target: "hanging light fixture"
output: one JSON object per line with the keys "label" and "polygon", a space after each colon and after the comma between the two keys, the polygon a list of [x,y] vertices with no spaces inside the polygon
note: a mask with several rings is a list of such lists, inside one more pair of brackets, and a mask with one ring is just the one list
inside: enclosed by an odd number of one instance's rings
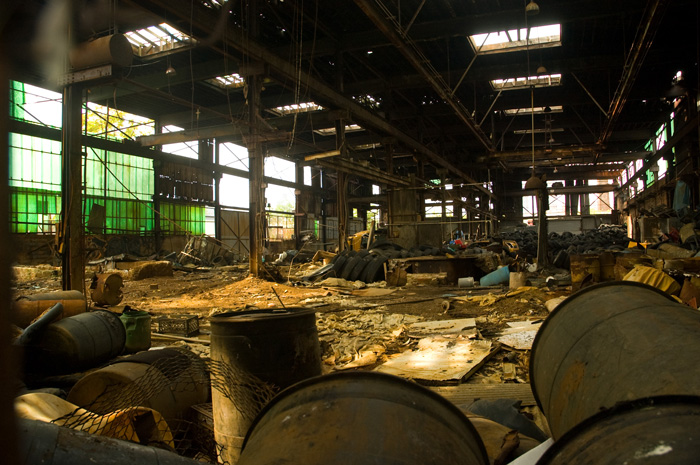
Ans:
{"label": "hanging light fixture", "polygon": [[526,13],[528,16],[532,16],[538,14],[540,10],[538,5],[534,0],[530,0],[530,2],[526,5],[525,9]]}
{"label": "hanging light fixture", "polygon": [[[535,137],[534,122],[535,118],[534,99],[534,85],[531,83],[531,140],[532,162],[532,172],[531,177],[525,182],[525,189],[543,189],[547,187],[542,180],[535,173]],[[539,13],[539,6],[532,0],[525,6],[526,18],[526,28],[527,30],[526,45],[528,80],[530,79],[530,65],[529,42],[530,29],[527,23],[527,16]]]}

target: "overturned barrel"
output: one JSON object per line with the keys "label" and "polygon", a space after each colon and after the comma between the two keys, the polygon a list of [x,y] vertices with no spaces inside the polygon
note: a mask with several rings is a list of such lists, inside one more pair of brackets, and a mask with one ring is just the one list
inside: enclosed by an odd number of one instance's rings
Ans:
{"label": "overturned barrel", "polygon": [[584,420],[620,402],[661,395],[700,395],[700,371],[690,369],[700,358],[700,313],[676,302],[668,295],[650,286],[633,282],[612,282],[595,285],[578,292],[564,301],[553,311],[542,325],[533,344],[530,363],[530,377],[534,396],[547,419],[554,438],[558,438]]}
{"label": "overturned barrel", "polygon": [[209,390],[209,380],[204,361],[188,350],[176,348],[164,348],[142,352],[123,358],[112,364],[89,373],[74,385],[67,397],[68,401],[97,414],[107,414],[118,410],[136,406],[151,408],[159,412],[169,423],[184,418],[192,405],[207,402]]}
{"label": "overturned barrel", "polygon": [[26,347],[27,358],[26,369],[30,372],[53,374],[69,373],[92,368],[101,364],[120,354],[124,348],[126,337],[125,329],[117,315],[107,311],[96,311],[80,314],[65,318],[49,325],[39,334],[33,338],[33,342]]}
{"label": "overturned barrel", "polygon": [[297,382],[321,374],[320,348],[315,320],[315,313],[311,310],[299,308],[254,310],[222,314],[211,318],[211,364],[212,406],[216,441],[220,448],[220,461],[235,464],[238,459],[243,439],[257,413],[278,391]]}
{"label": "overturned barrel", "polygon": [[202,462],[180,456],[175,453],[160,448],[147,446],[127,441],[95,435],[50,423],[35,420],[19,419],[18,424],[19,441],[18,448],[21,463],[26,464],[61,465],[73,465],[83,463],[98,463],[102,465],[132,464],[147,465],[196,465]]}
{"label": "overturned barrel", "polygon": [[65,318],[87,312],[87,302],[85,296],[79,291],[71,290],[69,291],[59,291],[20,297],[12,303],[11,321],[18,326],[25,328],[45,311],[57,303],[61,303],[63,307],[62,317]]}
{"label": "overturned barrel", "polygon": [[346,465],[383,464],[389,465],[428,464],[489,464],[484,446],[476,430],[464,414],[452,404],[437,394],[416,384],[394,376],[373,372],[343,372],[313,378],[299,383],[282,392],[260,412],[246,436],[239,465],[270,465],[280,463],[315,465],[342,463]]}
{"label": "overturned barrel", "polygon": [[700,455],[700,397],[692,396],[662,396],[627,402],[599,413],[577,425],[553,444],[538,461],[538,465],[594,464],[601,465],[634,464],[640,465],[645,464],[663,465],[696,464]]}

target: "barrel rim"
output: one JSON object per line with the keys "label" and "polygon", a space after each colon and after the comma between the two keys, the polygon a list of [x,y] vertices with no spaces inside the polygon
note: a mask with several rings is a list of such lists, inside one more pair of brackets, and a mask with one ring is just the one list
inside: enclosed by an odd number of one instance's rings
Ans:
{"label": "barrel rim", "polygon": [[218,314],[210,318],[210,324],[220,324],[246,322],[250,322],[267,321],[275,319],[284,319],[315,314],[314,309],[302,307],[288,307],[284,308],[256,309],[251,310],[235,311]]}
{"label": "barrel rim", "polygon": [[677,303],[677,301],[670,295],[650,285],[633,281],[609,281],[607,282],[599,283],[582,289],[571,295],[557,305],[544,321],[537,332],[530,353],[529,374],[531,389],[538,407],[544,415],[544,411],[537,390],[534,380],[536,376],[534,374],[535,370],[534,366],[537,359],[535,356],[541,336],[545,330],[557,314],[561,312],[563,308],[571,303],[573,299],[580,297],[580,296],[605,287],[620,286],[638,287],[653,291],[665,297],[672,302]]}
{"label": "barrel rim", "polygon": [[581,434],[592,428],[599,422],[620,415],[650,407],[677,405],[693,405],[700,408],[700,396],[690,395],[663,395],[641,398],[618,403],[612,407],[601,411],[592,416],[585,419],[566,432],[547,449],[537,462],[538,465],[548,465],[558,454]]}
{"label": "barrel rim", "polygon": [[282,390],[269,402],[263,407],[253,420],[246,434],[241,447],[241,452],[244,451],[250,437],[261,420],[271,409],[285,398],[307,387],[338,378],[345,378],[361,380],[370,380],[383,379],[406,387],[427,396],[437,402],[456,415],[459,420],[473,436],[478,450],[474,452],[481,454],[481,464],[488,464],[489,460],[484,443],[475,427],[464,413],[455,405],[440,395],[416,383],[397,376],[379,372],[369,371],[353,371],[351,372],[336,372],[313,377],[298,382]]}

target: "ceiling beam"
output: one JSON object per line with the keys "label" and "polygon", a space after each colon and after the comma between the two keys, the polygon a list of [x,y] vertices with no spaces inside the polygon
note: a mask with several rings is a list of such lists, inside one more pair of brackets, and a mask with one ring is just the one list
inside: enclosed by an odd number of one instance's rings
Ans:
{"label": "ceiling beam", "polygon": [[459,119],[463,122],[485,149],[489,150],[493,149],[493,144],[456,96],[452,94],[449,87],[442,77],[418,48],[403,31],[399,24],[391,24],[386,15],[376,9],[370,0],[355,0],[355,2],[378,28],[384,33],[399,51],[448,105],[452,108]]}
{"label": "ceiling beam", "polygon": [[[267,48],[253,40],[240,26],[230,24],[224,39],[227,48],[238,51],[253,61],[261,61],[269,65],[270,77],[275,77],[281,82],[299,82],[304,90],[321,103],[327,102],[332,106],[347,109],[356,120],[382,133],[394,137],[402,144],[416,151],[433,163],[449,170],[455,175],[470,183],[476,183],[475,179],[442,156],[396,127],[381,117],[338,92],[334,87],[312,76],[292,63],[274,54]],[[218,12],[185,0],[150,0],[146,1],[124,0],[129,3],[155,13],[167,11],[171,17],[176,17],[204,35],[218,19]],[[488,195],[494,195],[480,184],[474,187]],[[218,49],[221,53],[228,55],[224,49]]]}
{"label": "ceiling beam", "polygon": [[[585,186],[555,187],[551,187],[547,189],[548,195],[579,194],[601,193],[612,192],[619,187],[617,184],[603,184],[605,185]],[[520,190],[516,191],[506,191],[503,195],[507,197],[515,197],[530,196],[534,195],[535,190]]]}
{"label": "ceiling beam", "polygon": [[599,145],[604,146],[608,140],[625,104],[629,94],[650,48],[670,0],[651,0],[647,5],[640,25],[637,30],[637,34],[632,45],[623,69],[623,73],[609,107],[605,124],[598,141]]}

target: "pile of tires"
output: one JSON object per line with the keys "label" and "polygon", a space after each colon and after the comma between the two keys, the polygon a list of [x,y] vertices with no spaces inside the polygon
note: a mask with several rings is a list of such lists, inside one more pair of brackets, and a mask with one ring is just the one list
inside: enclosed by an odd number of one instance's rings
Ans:
{"label": "pile of tires", "polygon": [[353,250],[345,250],[334,257],[332,262],[333,268],[330,275],[350,281],[362,281],[367,283],[385,280],[384,269],[384,265],[390,257],[366,250],[355,251]]}
{"label": "pile of tires", "polygon": [[441,254],[440,249],[426,245],[406,249],[386,239],[380,239],[373,242],[369,250],[346,250],[333,257],[333,276],[351,281],[362,281],[368,283],[385,280],[384,265],[389,259],[404,258]]}
{"label": "pile of tires", "polygon": [[[548,233],[548,250],[551,261],[558,267],[565,269],[569,267],[568,262],[570,255],[589,253],[601,253],[606,251],[613,252],[620,251],[626,248],[630,240],[627,236],[625,227],[602,225],[597,229],[581,234],[574,234],[569,232],[558,233],[554,232]],[[498,238],[516,241],[522,253],[532,256],[536,256],[538,235],[535,227],[529,227],[513,232],[501,232]]]}

